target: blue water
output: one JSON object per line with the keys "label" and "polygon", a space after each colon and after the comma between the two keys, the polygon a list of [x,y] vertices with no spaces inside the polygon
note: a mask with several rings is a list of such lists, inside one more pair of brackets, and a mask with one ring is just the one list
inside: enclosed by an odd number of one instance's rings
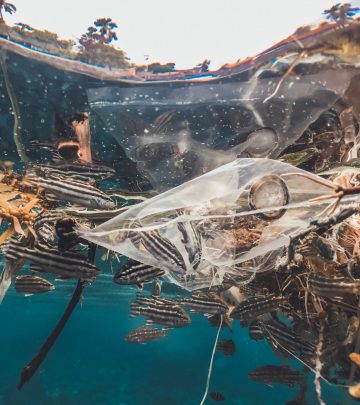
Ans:
{"label": "blue water", "polygon": [[[167,337],[145,344],[131,344],[124,341],[124,336],[132,329],[143,323],[141,318],[129,319],[129,304],[136,292],[136,288],[114,285],[109,276],[102,275],[94,285],[86,288],[80,306],[76,308],[71,318],[41,367],[28,384],[20,391],[16,389],[22,367],[34,356],[59,319],[71,296],[76,281],[67,282],[55,291],[48,294],[26,297],[11,290],[0,308],[2,323],[0,338],[1,356],[0,379],[0,404],[67,404],[142,405],[163,404],[170,405],[199,404],[204,392],[209,363],[217,329],[210,326],[206,318],[198,314],[193,314],[191,326],[170,331]],[[247,379],[247,375],[253,368],[267,364],[281,364],[281,360],[271,350],[265,341],[253,341],[249,339],[247,330],[235,322],[232,334],[227,328],[221,331],[220,339],[234,339],[237,349],[233,356],[228,356],[216,351],[209,392],[219,390],[225,397],[224,404],[283,404],[296,398],[298,387],[291,388],[277,384],[272,387]],[[328,387],[322,383],[324,401],[328,404],[352,403],[345,391]],[[307,395],[308,404],[317,403],[314,396],[313,378],[310,374]],[[288,363],[301,370],[301,365],[293,361]],[[217,403],[208,397],[206,404]]]}

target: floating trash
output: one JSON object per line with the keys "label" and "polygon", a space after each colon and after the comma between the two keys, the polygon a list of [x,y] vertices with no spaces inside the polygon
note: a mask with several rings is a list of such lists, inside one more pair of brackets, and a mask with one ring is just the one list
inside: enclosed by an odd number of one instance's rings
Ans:
{"label": "floating trash", "polygon": [[[82,297],[102,306],[122,296],[129,300],[130,332],[121,334],[126,342],[140,344],[155,341],[157,350],[177,333],[188,346],[204,344],[189,332],[202,321],[201,327],[214,341],[202,400],[225,401],[229,394],[212,390],[211,375],[219,355],[225,368],[233,355],[244,356],[243,340],[236,340],[239,327],[246,328],[253,345],[262,340],[281,359],[282,365],[253,365],[248,378],[269,385],[279,383],[300,391],[289,403],[323,402],[322,385],[328,383],[331,394],[346,389],[352,397],[359,398],[360,269],[359,82],[359,9],[347,4],[333,6],[323,14],[328,21],[299,28],[293,35],[252,58],[209,72],[207,61],[193,69],[156,74],[133,67],[128,69],[106,68],[78,61],[75,50],[73,60],[40,50],[26,42],[26,30],[0,24],[1,111],[13,111],[0,119],[2,146],[0,165],[0,247],[3,269],[0,279],[0,302],[11,300],[14,290],[49,302],[74,286],[73,294],[60,319],[31,362],[22,369],[18,389],[29,381],[42,364]],[[146,346],[126,345],[129,350],[146,350]],[[100,45],[110,52],[119,52],[105,42]],[[91,31],[81,38],[82,46],[91,35]]]}

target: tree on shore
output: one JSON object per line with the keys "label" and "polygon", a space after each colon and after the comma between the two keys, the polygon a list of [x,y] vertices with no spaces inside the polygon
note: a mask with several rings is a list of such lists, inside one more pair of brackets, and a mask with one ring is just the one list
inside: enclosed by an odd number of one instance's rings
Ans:
{"label": "tree on shore", "polygon": [[118,39],[116,32],[113,30],[119,27],[111,18],[99,18],[94,22],[94,26],[90,26],[85,34],[83,34],[79,40],[80,59],[89,63],[109,66],[110,67],[124,68],[130,66],[126,59],[125,53],[121,50],[117,49],[110,44]]}
{"label": "tree on shore", "polygon": [[360,10],[360,8],[356,7],[351,7],[351,3],[345,3],[341,5],[341,3],[337,3],[329,9],[324,11],[323,13],[329,21],[332,21],[340,25],[344,25],[353,19],[353,18]]}
{"label": "tree on shore", "polygon": [[16,8],[14,4],[8,3],[4,1],[6,0],[0,0],[0,23],[4,23],[4,16],[3,18],[4,12],[11,14],[12,14],[16,12]]}
{"label": "tree on shore", "polygon": [[94,22],[94,26],[88,27],[88,31],[82,35],[79,41],[80,45],[86,49],[99,45],[110,44],[114,39],[115,41],[118,39],[114,29],[118,27],[116,23],[110,18],[102,18],[98,19]]}

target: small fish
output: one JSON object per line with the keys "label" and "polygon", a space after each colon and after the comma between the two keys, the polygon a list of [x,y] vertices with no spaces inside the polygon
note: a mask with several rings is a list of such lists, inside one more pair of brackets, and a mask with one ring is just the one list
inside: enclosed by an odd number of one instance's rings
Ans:
{"label": "small fish", "polygon": [[250,297],[257,295],[261,296],[265,296],[269,294],[269,289],[268,291],[267,283],[256,278],[254,280],[248,283],[244,284],[239,284],[238,287],[241,292],[246,295]]}
{"label": "small fish", "polygon": [[29,173],[23,178],[22,183],[23,185],[33,187],[44,191],[45,195],[46,196],[60,200],[66,201],[74,204],[78,204],[84,207],[90,208],[107,209],[111,209],[115,208],[115,202],[103,192],[90,184],[68,179],[62,176],[51,176],[45,178]]}
{"label": "small fish", "polygon": [[92,163],[59,161],[51,164],[33,164],[28,166],[28,170],[31,169],[38,175],[42,177],[53,176],[65,176],[68,178],[84,182],[95,182],[106,179],[113,176],[116,173],[114,169],[105,166]]}
{"label": "small fish", "polygon": [[202,245],[201,238],[192,221],[182,223],[182,222],[177,223],[178,230],[179,230],[182,236],[181,242],[183,243],[186,251],[187,251],[190,264],[194,270],[198,267],[201,261],[202,253]]}
{"label": "small fish", "polygon": [[360,174],[360,160],[359,158],[355,158],[350,160],[346,162],[336,163],[334,164],[329,168],[324,171],[319,172],[318,175],[323,176],[321,175],[325,175],[346,174]]}
{"label": "small fish", "polygon": [[45,244],[38,241],[34,247],[25,246],[20,242],[13,239],[6,245],[5,255],[5,259],[10,260],[26,260],[30,261],[33,270],[41,272],[48,272],[60,276],[84,279],[85,280],[91,280],[99,274],[98,268],[79,252],[69,250],[65,252],[61,252],[56,248],[52,248]]}
{"label": "small fish", "polygon": [[55,289],[54,285],[52,283],[41,277],[32,275],[22,275],[16,277],[15,286],[15,291],[23,293],[30,295],[39,293],[43,293],[51,291]]}
{"label": "small fish", "polygon": [[223,329],[226,325],[231,331],[233,331],[233,327],[232,323],[233,323],[232,319],[229,318],[227,314],[223,315],[219,314],[215,315],[209,316],[207,318],[211,326],[217,327],[217,329],[220,325],[221,324]]}
{"label": "small fish", "polygon": [[210,393],[210,397],[215,401],[224,401],[225,398],[223,394],[219,392],[218,392],[215,391]]}
{"label": "small fish", "polygon": [[317,273],[311,273],[308,280],[309,288],[313,293],[317,295],[326,297],[328,296],[332,297],[341,295],[346,294],[360,294],[360,280],[352,280],[348,278],[341,276],[326,276],[325,274],[316,272]]}
{"label": "small fish", "polygon": [[231,339],[226,339],[219,342],[218,343],[215,349],[221,352],[226,356],[230,356],[234,354],[236,351],[236,347],[234,341]]}
{"label": "small fish", "polygon": [[321,256],[322,258],[326,260],[331,261],[333,260],[335,255],[335,251],[332,245],[324,238],[320,236],[317,236],[312,242],[311,244]]}
{"label": "small fish", "polygon": [[141,288],[145,282],[146,283],[152,282],[154,278],[163,276],[165,273],[165,271],[150,265],[144,264],[132,259],[128,259],[127,261],[115,275],[114,274],[113,280],[115,283],[123,285],[129,285],[134,284]]}
{"label": "small fish", "polygon": [[297,353],[307,356],[313,356],[315,350],[314,346],[310,342],[306,342],[300,337],[290,328],[280,321],[276,319],[266,322],[254,322],[253,328],[255,324],[262,332],[265,338],[270,342],[272,346],[276,348],[286,352],[286,354],[288,350],[291,354]]}
{"label": "small fish", "polygon": [[287,365],[281,366],[269,365],[257,367],[248,374],[249,378],[255,381],[262,382],[270,386],[274,383],[278,383],[285,384],[292,387],[296,384],[304,384],[304,379],[301,373],[293,370]]}
{"label": "small fish", "polygon": [[296,167],[297,167],[307,162],[315,157],[319,154],[319,151],[315,148],[308,148],[301,151],[285,154],[279,157],[278,160],[292,165]]}
{"label": "small fish", "polygon": [[160,262],[164,262],[172,266],[176,267],[178,272],[186,272],[186,266],[183,258],[181,254],[176,247],[171,241],[164,237],[160,235],[159,231],[139,232],[133,232],[129,231],[129,236],[132,240],[134,244],[142,246],[142,247]]}
{"label": "small fish", "polygon": [[173,301],[159,298],[159,297],[154,298],[138,297],[131,305],[131,311],[130,316],[145,316],[147,319],[147,323],[155,323],[170,327],[183,327],[191,323],[190,317],[181,306]]}
{"label": "small fish", "polygon": [[262,326],[261,328],[261,323],[257,321],[253,321],[255,322],[251,322],[248,328],[249,337],[254,340],[260,340],[265,339],[265,335]]}
{"label": "small fish", "polygon": [[45,243],[49,245],[54,245],[56,242],[55,223],[59,220],[64,217],[64,212],[53,210],[47,213],[42,213],[38,215],[34,222],[33,227],[35,231],[37,236]]}
{"label": "small fish", "polygon": [[190,298],[184,298],[178,299],[181,303],[189,307],[191,310],[211,315],[224,314],[227,312],[228,308],[224,303],[211,293],[197,292],[192,294]]}
{"label": "small fish", "polygon": [[249,321],[267,313],[278,310],[282,305],[286,305],[288,302],[288,298],[280,296],[275,296],[275,294],[271,294],[263,297],[261,296],[251,297],[237,305],[230,314],[230,318],[242,321]]}
{"label": "small fish", "polygon": [[141,326],[129,332],[125,337],[125,341],[132,343],[145,343],[149,341],[157,340],[161,337],[167,336],[169,330],[165,329],[161,329],[153,327]]}

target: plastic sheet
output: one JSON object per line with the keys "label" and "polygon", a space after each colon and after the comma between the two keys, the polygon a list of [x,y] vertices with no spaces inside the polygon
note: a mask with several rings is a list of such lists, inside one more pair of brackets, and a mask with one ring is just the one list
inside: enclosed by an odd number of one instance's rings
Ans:
{"label": "plastic sheet", "polygon": [[[314,198],[332,193],[331,182],[281,162],[268,159],[244,159],[236,160],[175,188],[132,207],[116,217],[89,231],[82,232],[82,237],[99,245],[141,262],[161,268],[166,270],[170,281],[190,290],[221,284],[225,274],[240,275],[262,272],[273,269],[289,241],[289,237],[296,232],[309,226],[310,219],[322,214],[328,201],[308,201]],[[265,187],[255,199],[252,193],[258,192],[258,184]],[[271,184],[271,179],[280,179],[282,186]],[[278,201],[288,204],[273,205]]]}
{"label": "plastic sheet", "polygon": [[[150,183],[153,188],[164,191],[238,158],[268,157],[274,159],[284,150],[298,140],[306,130],[343,97],[356,73],[352,65],[341,69],[324,55],[319,54],[296,61],[299,55],[290,52],[278,60],[270,59],[257,69],[253,68],[229,80],[187,84],[169,83],[139,85],[135,88],[126,88],[115,85],[87,89],[90,108],[99,116],[108,132],[113,136],[129,158],[137,164],[137,169]],[[286,74],[294,62],[297,68],[291,74]]]}

